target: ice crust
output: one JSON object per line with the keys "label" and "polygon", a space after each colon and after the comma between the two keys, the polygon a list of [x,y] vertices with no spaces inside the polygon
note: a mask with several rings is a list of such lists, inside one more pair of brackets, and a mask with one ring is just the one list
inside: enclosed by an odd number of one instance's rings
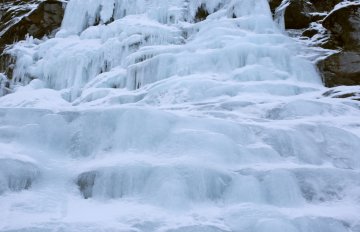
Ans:
{"label": "ice crust", "polygon": [[[0,231],[38,231],[209,232],[325,232],[360,232],[360,104],[353,100],[326,97],[321,94],[326,91],[313,64],[300,55],[303,47],[283,34],[279,25],[273,21],[267,0],[150,0],[69,0],[62,26],[55,38],[39,40],[29,38],[16,44],[9,52],[18,57],[12,85],[18,86],[13,93],[0,98],[0,208]],[[210,15],[203,21],[196,19],[199,7]]]}

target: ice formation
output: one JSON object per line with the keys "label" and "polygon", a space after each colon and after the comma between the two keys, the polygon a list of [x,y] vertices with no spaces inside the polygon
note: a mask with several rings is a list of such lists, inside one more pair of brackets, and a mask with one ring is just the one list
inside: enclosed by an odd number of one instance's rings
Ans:
{"label": "ice formation", "polygon": [[360,104],[352,100],[323,97],[322,93],[326,91],[312,63],[301,56],[302,46],[287,37],[273,20],[267,0],[69,0],[62,26],[54,38],[41,40],[29,38],[16,44],[9,52],[18,57],[12,85],[16,86],[14,93],[0,97],[0,231],[56,231],[231,232],[247,231],[256,232],[360,232]]}

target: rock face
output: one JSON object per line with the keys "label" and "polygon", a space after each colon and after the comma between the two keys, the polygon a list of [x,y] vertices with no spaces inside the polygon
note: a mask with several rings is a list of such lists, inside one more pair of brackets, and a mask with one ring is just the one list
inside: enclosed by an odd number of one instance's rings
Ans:
{"label": "rock face", "polygon": [[[345,85],[360,85],[360,68],[358,67],[360,63],[360,3],[344,1],[345,0],[326,0],[320,1],[316,0],[283,0],[283,6],[285,2],[287,6],[284,13],[285,29],[299,29],[303,30],[301,36],[311,38],[313,42],[312,45],[336,51],[335,54],[325,57],[321,60],[317,64],[323,78],[325,86],[330,87]],[[281,2],[277,0],[271,0],[270,5],[273,11],[280,6]]]}
{"label": "rock face", "polygon": [[27,0],[23,1],[17,0],[5,0],[0,3],[0,73],[5,73],[10,79],[11,77],[13,60],[8,55],[3,53],[5,46],[10,45],[17,41],[25,39],[26,35],[29,35],[39,39],[45,36],[49,36],[56,29],[60,27],[64,13],[64,2],[59,0],[49,0],[40,2],[33,0]]}
{"label": "rock face", "polygon": [[309,27],[311,22],[315,22],[323,19],[327,15],[322,13],[326,12],[330,12],[339,3],[344,0],[320,0],[322,1],[316,0],[282,0],[284,1],[276,0],[270,0],[270,5],[273,11],[278,7],[281,3],[286,1],[288,6],[286,8],[284,16],[285,18],[285,25],[286,29],[300,29]]}
{"label": "rock face", "polygon": [[1,36],[0,41],[0,46],[3,47],[16,41],[24,39],[27,34],[36,38],[40,38],[51,33],[56,28],[60,27],[64,12],[63,2],[56,0],[50,0],[38,3],[33,1],[7,1],[1,6],[2,10],[1,18],[0,31]]}
{"label": "rock face", "polygon": [[360,46],[360,4],[349,5],[338,9],[329,14],[323,21],[322,25],[331,32],[333,36],[337,38],[343,45],[344,49],[349,50],[359,50]]}
{"label": "rock face", "polygon": [[340,52],[329,56],[319,62],[318,67],[321,72],[326,86],[331,87],[342,85],[360,85],[360,4],[350,4],[340,8],[332,12],[323,20],[322,25],[331,32],[331,38],[339,44],[343,48]]}
{"label": "rock face", "polygon": [[285,19],[285,24],[286,28],[297,29],[308,27],[311,22],[312,22],[312,18],[313,18],[311,14],[314,10],[314,9],[313,5],[309,2],[305,0],[290,0],[288,7],[287,7],[284,15]]}
{"label": "rock face", "polygon": [[314,9],[318,12],[328,12],[332,10],[337,4],[343,2],[343,0],[309,0],[309,2],[313,5]]}
{"label": "rock face", "polygon": [[324,82],[327,87],[333,87],[341,85],[360,85],[360,53],[355,51],[342,51],[344,52],[337,53],[329,56],[325,59],[320,61],[318,65],[320,70],[322,71],[323,77]]}

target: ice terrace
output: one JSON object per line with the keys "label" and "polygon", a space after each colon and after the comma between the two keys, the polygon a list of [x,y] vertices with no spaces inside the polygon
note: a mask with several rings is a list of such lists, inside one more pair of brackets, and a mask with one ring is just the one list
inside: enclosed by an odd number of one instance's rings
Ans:
{"label": "ice terrace", "polygon": [[[214,0],[208,1],[164,0],[69,0],[62,26],[55,38],[40,40],[30,38],[15,45],[9,52],[18,57],[13,82],[16,92],[0,98],[0,167],[15,167],[0,170],[0,209],[0,231],[101,231],[236,232],[240,231],[263,232],[339,232],[360,232],[360,143],[359,104],[350,100],[323,97],[324,88],[313,64],[299,55],[302,47],[283,34],[273,19],[266,0]],[[199,10],[209,15],[203,20],[197,16]]]}

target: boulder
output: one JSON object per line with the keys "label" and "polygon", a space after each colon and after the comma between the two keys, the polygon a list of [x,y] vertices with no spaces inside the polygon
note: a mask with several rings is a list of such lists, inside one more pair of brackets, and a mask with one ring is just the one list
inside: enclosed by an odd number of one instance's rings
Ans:
{"label": "boulder", "polygon": [[310,28],[306,29],[304,32],[303,30],[302,36],[308,37],[311,38],[316,35],[322,32],[320,32],[320,31],[315,28]]}
{"label": "boulder", "polygon": [[330,40],[335,41],[337,45],[341,48],[339,52],[329,56],[319,62],[318,66],[323,78],[325,86],[330,87],[345,85],[360,85],[360,3],[351,3],[333,10],[322,22],[323,27],[327,29],[330,33]]}
{"label": "boulder", "polygon": [[329,56],[319,62],[318,65],[320,71],[322,75],[323,81],[326,87],[331,87],[343,85],[360,85],[360,53],[355,51],[343,51],[345,52],[340,52]]}
{"label": "boulder", "polygon": [[360,3],[353,3],[335,10],[330,13],[323,21],[323,26],[331,32],[335,38],[336,38],[342,43],[345,50],[360,50]]}
{"label": "boulder", "polygon": [[300,29],[308,27],[311,22],[312,22],[313,18],[312,14],[311,13],[315,10],[312,4],[306,0],[289,0],[289,1],[285,10],[284,16],[285,26],[286,29]]}
{"label": "boulder", "polygon": [[309,1],[313,6],[315,8],[316,12],[329,12],[339,3],[344,1],[342,0],[309,0]]}

